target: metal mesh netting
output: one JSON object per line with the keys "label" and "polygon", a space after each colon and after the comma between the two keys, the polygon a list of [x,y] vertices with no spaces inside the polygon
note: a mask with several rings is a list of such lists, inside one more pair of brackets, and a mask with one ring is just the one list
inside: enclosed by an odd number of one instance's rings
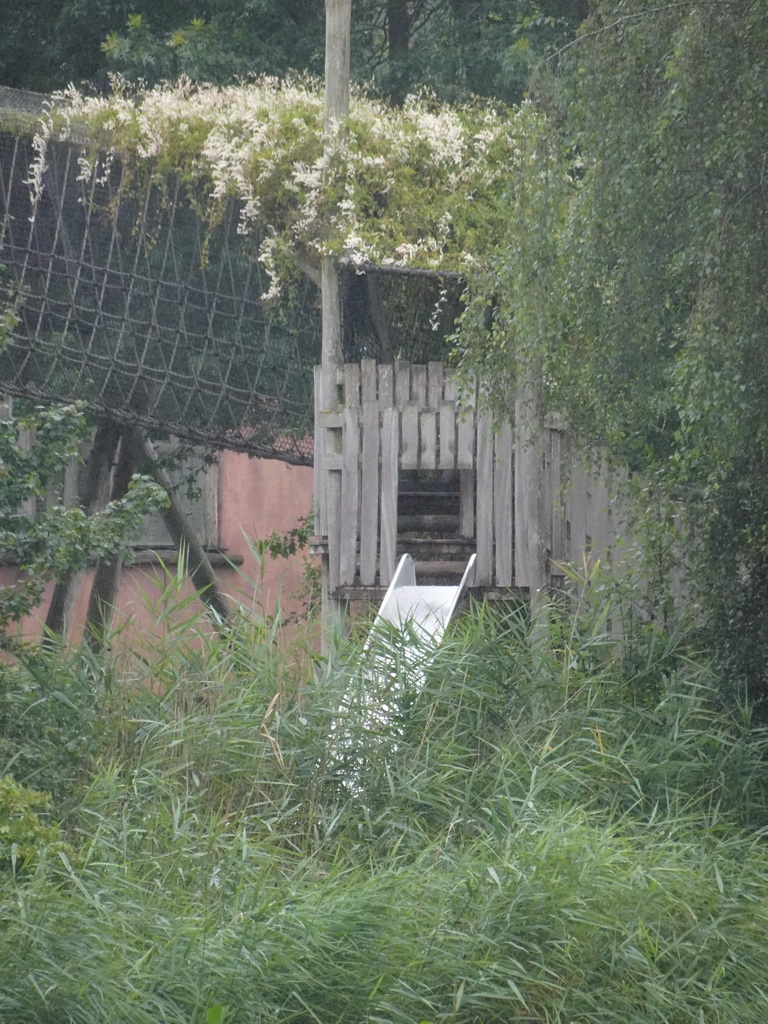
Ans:
{"label": "metal mesh netting", "polygon": [[[303,275],[288,304],[268,306],[260,299],[271,283],[258,257],[258,238],[238,233],[239,207],[234,199],[214,226],[206,222],[180,181],[139,179],[117,158],[84,175],[79,160],[81,146],[49,142],[40,195],[34,201],[29,172],[36,154],[28,137],[0,132],[0,271],[18,319],[0,356],[2,390],[45,402],[81,400],[94,415],[139,424],[210,448],[225,447],[300,464],[312,463],[313,367],[321,358],[320,290]],[[462,282],[458,275],[369,267],[344,269],[341,284],[344,359],[424,360],[445,358],[447,338],[461,309]]]}
{"label": "metal mesh netting", "polygon": [[207,230],[177,182],[134,189],[124,164],[115,160],[106,174],[81,176],[75,147],[49,144],[40,197],[34,203],[28,181],[33,152],[29,141],[4,135],[0,142],[0,185],[5,211],[0,239],[0,261],[19,319],[0,358],[0,376],[5,390],[43,400],[84,400],[94,413],[163,430],[189,440],[305,463],[312,457],[312,367],[321,354],[318,289],[306,278],[304,294],[290,324],[273,321],[260,298],[270,283],[257,257],[257,240],[237,233],[237,207],[231,202],[220,223]]}
{"label": "metal mesh netting", "polygon": [[402,360],[419,363],[446,359],[450,349],[449,338],[463,309],[464,278],[456,273],[445,273],[389,266],[367,266],[363,268],[343,267],[340,285],[342,310],[343,354],[346,361],[356,362],[364,358],[372,358],[384,363]]}

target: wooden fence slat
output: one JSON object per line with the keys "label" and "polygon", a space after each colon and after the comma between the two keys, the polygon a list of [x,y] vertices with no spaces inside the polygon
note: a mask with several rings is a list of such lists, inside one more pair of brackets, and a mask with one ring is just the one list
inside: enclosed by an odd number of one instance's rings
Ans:
{"label": "wooden fence slat", "polygon": [[475,468],[475,441],[476,437],[475,418],[476,388],[462,395],[462,402],[458,405],[457,440],[457,450],[456,467],[461,470],[471,470]]}
{"label": "wooden fence slat", "polygon": [[393,406],[394,402],[394,380],[393,367],[390,363],[378,366],[378,385],[379,405],[381,409]]}
{"label": "wooden fence slat", "polygon": [[456,465],[459,470],[471,470],[475,468],[475,442],[476,438],[475,423],[475,414],[473,410],[467,409],[459,412],[457,436],[457,448]]}
{"label": "wooden fence slat", "polygon": [[435,469],[437,464],[437,412],[430,410],[420,412],[419,420],[420,442],[419,464],[422,469]]}
{"label": "wooden fence slat", "polygon": [[456,464],[456,406],[452,400],[445,400],[440,403],[439,420],[439,454],[438,465],[440,469],[453,470]]}
{"label": "wooden fence slat", "polygon": [[360,389],[361,369],[358,364],[345,364],[343,368],[344,390],[344,408],[354,407],[358,407],[360,403]]}
{"label": "wooden fence slat", "polygon": [[321,365],[315,365],[314,370],[314,403],[315,409],[314,422],[314,466],[313,470],[314,484],[315,520],[314,526],[315,532],[318,536],[327,536],[327,518],[324,456],[325,454],[324,431],[321,425],[322,407],[322,395],[323,371]]}
{"label": "wooden fence slat", "polygon": [[518,380],[515,398],[515,579],[518,586],[528,587],[532,601],[538,602],[535,597],[549,586],[549,570],[547,550],[551,543],[551,500],[547,496],[546,469],[545,460],[548,435],[541,418],[538,378],[530,367]]}
{"label": "wooden fence slat", "polygon": [[569,561],[578,567],[582,562],[587,545],[587,478],[578,451],[574,456],[569,487],[570,541]]}
{"label": "wooden fence slat", "polygon": [[614,470],[611,481],[611,511],[609,541],[612,571],[621,577],[627,568],[626,560],[627,550],[631,544],[632,536],[632,527],[629,512],[629,506],[619,498],[626,489],[628,484],[628,471],[625,468]]}
{"label": "wooden fence slat", "polygon": [[514,559],[515,563],[514,576],[516,587],[526,587],[530,585],[530,577],[529,554],[527,542],[528,532],[528,505],[525,499],[528,482],[528,471],[527,461],[524,457],[516,437],[515,464],[514,530],[515,542]]}
{"label": "wooden fence slat", "polygon": [[516,451],[515,470],[514,528],[515,538],[515,585],[538,591],[545,583],[542,577],[543,538],[542,534],[544,497],[542,491],[543,475],[538,464],[542,454],[519,444]]}
{"label": "wooden fence slat", "polygon": [[362,474],[361,514],[360,523],[360,581],[362,586],[372,586],[375,581],[378,545],[379,509],[379,446],[380,428],[379,406],[374,402],[366,402],[363,406]]}
{"label": "wooden fence slat", "polygon": [[371,359],[364,359],[360,365],[361,397],[361,403],[377,401],[377,369],[375,360]]}
{"label": "wooden fence slat", "polygon": [[398,478],[399,419],[397,409],[385,409],[382,415],[381,494],[380,580],[382,586],[387,586],[391,581],[396,565]]}
{"label": "wooden fence slat", "polygon": [[405,405],[402,410],[402,416],[401,465],[404,470],[415,470],[419,467],[418,407],[414,401]]}
{"label": "wooden fence slat", "polygon": [[342,483],[340,521],[339,581],[341,585],[349,585],[354,583],[357,559],[357,543],[359,519],[360,470],[359,463],[360,440],[359,435],[359,406],[348,406],[344,411],[344,423],[342,454]]}
{"label": "wooden fence slat", "polygon": [[513,503],[513,473],[512,469],[514,456],[511,423],[505,423],[500,426],[495,438],[493,498],[495,547],[495,585],[502,587],[511,586],[513,581],[513,519],[512,515]]}
{"label": "wooden fence slat", "polygon": [[403,361],[398,361],[395,365],[395,397],[394,404],[396,408],[401,409],[411,400],[411,364]]}
{"label": "wooden fence slat", "polygon": [[552,523],[551,534],[550,574],[562,578],[562,572],[559,567],[567,560],[566,512],[564,486],[564,457],[565,437],[560,429],[553,428],[549,430],[550,442],[550,464],[552,501],[551,508]]}
{"label": "wooden fence slat", "polygon": [[425,408],[427,404],[427,369],[426,365],[420,364],[414,364],[411,368],[411,400],[415,402],[420,410]]}
{"label": "wooden fence slat", "polygon": [[493,452],[492,418],[490,413],[484,412],[478,415],[476,489],[477,498],[476,517],[477,557],[476,582],[480,585],[491,586],[494,563],[493,556],[493,499],[494,495],[493,476],[494,465]]}
{"label": "wooden fence slat", "polygon": [[592,540],[592,555],[604,562],[607,554],[609,526],[609,495],[606,478],[607,470],[603,465],[596,467],[593,473],[592,493],[591,526],[588,530]]}
{"label": "wooden fence slat", "polygon": [[427,367],[427,406],[430,410],[435,411],[439,410],[441,401],[443,396],[444,376],[443,363],[439,361],[430,361]]}
{"label": "wooden fence slat", "polygon": [[540,502],[538,507],[539,519],[538,530],[542,556],[542,585],[549,587],[551,581],[550,564],[553,542],[552,536],[553,522],[554,492],[552,455],[551,444],[551,432],[545,425],[540,432],[540,456],[538,463],[541,471],[539,476]]}
{"label": "wooden fence slat", "polygon": [[471,538],[475,536],[475,521],[476,475],[473,470],[459,470],[460,492],[460,537]]}
{"label": "wooden fence slat", "polygon": [[439,405],[439,452],[438,465],[439,469],[452,470],[456,468],[457,396],[457,387],[452,372],[444,370],[443,397]]}

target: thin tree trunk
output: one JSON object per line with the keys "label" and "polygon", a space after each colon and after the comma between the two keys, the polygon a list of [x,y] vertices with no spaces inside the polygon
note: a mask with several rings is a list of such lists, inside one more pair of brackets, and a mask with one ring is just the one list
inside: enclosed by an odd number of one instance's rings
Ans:
{"label": "thin tree trunk", "polygon": [[387,15],[388,47],[390,60],[395,59],[401,59],[408,53],[410,42],[410,19],[407,0],[387,0]]}
{"label": "thin tree trunk", "polygon": [[409,82],[407,71],[407,62],[410,46],[410,34],[411,24],[407,0],[388,0],[386,12],[388,45],[388,57],[390,68],[390,98],[396,105],[402,105],[408,92]]}
{"label": "thin tree trunk", "polygon": [[[81,506],[89,517],[102,509],[108,500],[111,471],[120,437],[119,427],[111,420],[99,424],[95,432],[92,447],[88,458],[86,477],[80,501]],[[74,572],[65,574],[56,582],[46,618],[46,629],[48,633],[64,637],[71,618],[73,606],[84,576],[84,572]]]}

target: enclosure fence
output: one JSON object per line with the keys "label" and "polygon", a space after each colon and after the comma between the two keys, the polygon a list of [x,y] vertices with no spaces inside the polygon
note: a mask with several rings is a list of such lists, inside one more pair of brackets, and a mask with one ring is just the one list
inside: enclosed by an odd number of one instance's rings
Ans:
{"label": "enclosure fence", "polygon": [[[264,300],[272,282],[258,254],[261,239],[241,230],[240,205],[233,198],[211,218],[204,196],[195,195],[183,180],[143,167],[140,175],[131,161],[112,154],[93,155],[81,143],[48,141],[42,163],[33,143],[34,121],[44,98],[4,89],[0,95],[0,142],[0,276],[16,320],[0,356],[0,381],[5,392],[43,402],[84,402],[92,415],[142,427],[212,448],[224,447],[297,464],[313,462],[313,366],[321,360],[320,290],[310,276],[296,272],[279,300]],[[346,267],[341,281],[344,358],[409,359],[441,358],[461,305],[462,283],[458,276]]]}

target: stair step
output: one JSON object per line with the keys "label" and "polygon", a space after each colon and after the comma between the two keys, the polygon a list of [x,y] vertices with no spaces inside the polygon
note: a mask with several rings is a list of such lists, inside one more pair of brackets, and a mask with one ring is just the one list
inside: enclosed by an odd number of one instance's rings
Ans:
{"label": "stair step", "polygon": [[461,578],[466,568],[466,560],[420,561],[414,563],[418,579],[434,582],[440,581],[453,582],[456,577]]}
{"label": "stair step", "polygon": [[427,501],[422,496],[409,493],[405,494],[401,492],[398,499],[398,511],[400,515],[429,514],[458,514],[460,503],[458,495],[446,494],[431,495]]}
{"label": "stair step", "polygon": [[400,486],[399,493],[400,499],[406,498],[420,501],[439,502],[445,500],[459,500],[460,495],[460,491],[457,489],[434,491],[413,490],[406,487]]}
{"label": "stair step", "polygon": [[438,537],[449,537],[459,531],[459,516],[455,514],[414,514],[412,515],[398,515],[398,534],[402,535],[410,533],[428,533]]}
{"label": "stair step", "polygon": [[443,538],[400,538],[398,545],[398,551],[400,555],[407,552],[418,558],[428,561],[432,559],[438,559],[442,556],[458,555],[467,558],[476,550],[476,540],[472,538],[455,537]]}

